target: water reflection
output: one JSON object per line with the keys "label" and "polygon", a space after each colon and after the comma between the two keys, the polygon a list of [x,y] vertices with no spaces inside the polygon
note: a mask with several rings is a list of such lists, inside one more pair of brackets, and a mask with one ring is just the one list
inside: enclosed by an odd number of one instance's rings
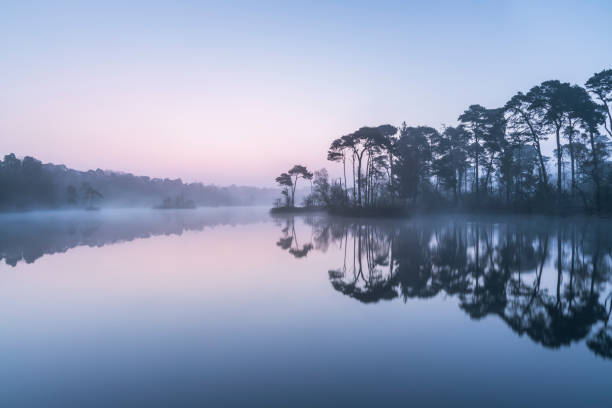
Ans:
{"label": "water reflection", "polygon": [[160,235],[181,235],[184,231],[198,230],[219,225],[239,225],[265,221],[269,218],[265,210],[254,208],[244,208],[239,210],[224,208],[211,208],[194,210],[107,210],[99,212],[67,211],[14,214],[0,214],[0,261],[4,260],[8,265],[15,266],[20,262],[32,263],[44,255],[65,252],[69,249],[79,246],[97,247],[109,244]]}
{"label": "water reflection", "polygon": [[513,331],[549,348],[558,348],[585,339],[590,350],[605,358],[612,358],[612,328],[608,325],[612,311],[612,234],[609,222],[598,220],[565,220],[519,217],[474,220],[458,217],[438,217],[401,221],[363,221],[330,217],[302,217],[307,229],[298,240],[296,218],[277,219],[283,234],[276,244],[297,258],[304,257],[312,250],[326,251],[331,244],[342,250],[342,262],[328,271],[330,283],[336,291],[364,303],[395,299],[430,298],[441,294],[456,297],[460,308],[475,320],[491,315],[499,316]]}
{"label": "water reflection", "polygon": [[308,254],[314,247],[312,243],[308,242],[300,246],[296,232],[295,225],[295,220],[292,218],[287,218],[284,226],[281,230],[282,234],[277,243],[277,246],[287,251],[296,258],[302,258],[308,255]]}

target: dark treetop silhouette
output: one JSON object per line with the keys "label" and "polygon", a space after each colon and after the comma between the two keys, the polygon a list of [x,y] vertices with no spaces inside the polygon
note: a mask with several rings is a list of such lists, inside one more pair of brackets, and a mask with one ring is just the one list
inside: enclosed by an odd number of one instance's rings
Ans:
{"label": "dark treetop silhouette", "polygon": [[[294,165],[287,173],[283,173],[275,179],[278,185],[282,187],[281,194],[283,195],[285,207],[295,207],[295,193],[298,179],[311,180],[313,176],[313,174],[307,170],[306,166],[298,165]],[[280,201],[277,200],[277,207],[280,207]]]}
{"label": "dark treetop silhouette", "polygon": [[[399,209],[432,210],[436,209],[483,210],[558,213],[612,213],[612,167],[609,158],[610,148],[609,139],[612,135],[612,68],[593,75],[583,87],[555,80],[545,81],[525,93],[517,92],[503,107],[491,109],[476,104],[470,106],[458,118],[459,126],[445,127],[440,131],[426,126],[408,127],[404,122],[399,129],[392,126],[363,127],[352,133],[333,140],[327,153],[328,160],[342,164],[342,177],[330,181],[326,171],[315,172],[312,194],[303,201],[306,207],[323,207],[339,213],[387,213]],[[542,152],[542,141],[553,140],[555,172],[549,169],[550,158]],[[285,173],[276,179],[283,187],[294,188],[295,181]],[[285,207],[295,207],[294,196],[284,200]]]}

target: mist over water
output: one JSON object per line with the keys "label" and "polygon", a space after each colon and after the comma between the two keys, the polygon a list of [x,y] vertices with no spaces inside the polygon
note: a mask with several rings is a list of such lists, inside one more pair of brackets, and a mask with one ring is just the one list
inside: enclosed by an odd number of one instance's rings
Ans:
{"label": "mist over water", "polygon": [[0,214],[0,260],[4,260],[8,265],[15,266],[20,260],[30,264],[46,254],[59,253],[78,246],[100,247],[104,245],[160,235],[180,235],[187,231],[203,229],[220,225],[232,225],[262,222],[269,219],[264,209],[256,207],[239,207],[232,209],[220,207],[197,210],[116,209],[107,209],[103,211],[86,212],[82,210],[44,211],[24,213]]}
{"label": "mist over water", "polygon": [[398,220],[361,220],[320,215],[271,217],[264,208],[221,208],[189,210],[120,210],[92,212],[46,212],[0,216],[0,340],[2,395],[7,406],[162,406],[170,403],[191,406],[323,406],[352,405],[483,406],[606,406],[611,403],[612,333],[609,324],[612,283],[610,222],[601,220],[511,217],[432,216]]}

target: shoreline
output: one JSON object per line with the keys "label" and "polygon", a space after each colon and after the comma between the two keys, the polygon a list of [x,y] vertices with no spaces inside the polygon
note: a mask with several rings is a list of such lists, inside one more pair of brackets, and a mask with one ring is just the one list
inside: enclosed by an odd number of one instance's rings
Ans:
{"label": "shoreline", "polygon": [[464,209],[432,209],[428,210],[404,208],[344,208],[340,209],[336,208],[328,208],[316,207],[312,208],[304,207],[274,207],[269,210],[270,215],[293,215],[316,214],[324,214],[332,216],[348,217],[353,218],[369,218],[386,219],[409,218],[414,216],[433,215],[487,216],[504,216],[547,217],[567,219],[574,218],[603,219],[602,220],[612,219],[612,214],[599,214],[578,212],[556,213],[552,211],[548,212],[527,211],[514,211],[502,209],[480,209],[476,210]]}

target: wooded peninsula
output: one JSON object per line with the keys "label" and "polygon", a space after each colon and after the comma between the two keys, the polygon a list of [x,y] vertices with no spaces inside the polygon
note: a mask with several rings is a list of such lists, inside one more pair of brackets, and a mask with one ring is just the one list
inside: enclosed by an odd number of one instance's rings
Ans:
{"label": "wooded peninsula", "polygon": [[[333,140],[327,152],[327,159],[342,166],[341,177],[331,180],[326,169],[311,172],[303,165],[296,165],[275,179],[282,190],[282,197],[276,201],[273,211],[280,212],[304,209],[324,209],[336,213],[358,215],[402,214],[417,211],[451,210],[456,211],[490,211],[559,214],[612,214],[612,168],[610,159],[610,139],[612,135],[612,69],[607,69],[591,76],[583,86],[552,80],[545,81],[524,93],[519,91],[501,107],[490,109],[477,104],[469,106],[458,118],[458,126],[445,126],[440,130],[427,126],[409,127],[405,122],[398,128],[389,124],[373,127],[364,127]],[[295,191],[300,180],[311,182],[311,192],[298,208],[295,203]],[[552,158],[544,154],[542,144],[549,139],[554,145]]]}

